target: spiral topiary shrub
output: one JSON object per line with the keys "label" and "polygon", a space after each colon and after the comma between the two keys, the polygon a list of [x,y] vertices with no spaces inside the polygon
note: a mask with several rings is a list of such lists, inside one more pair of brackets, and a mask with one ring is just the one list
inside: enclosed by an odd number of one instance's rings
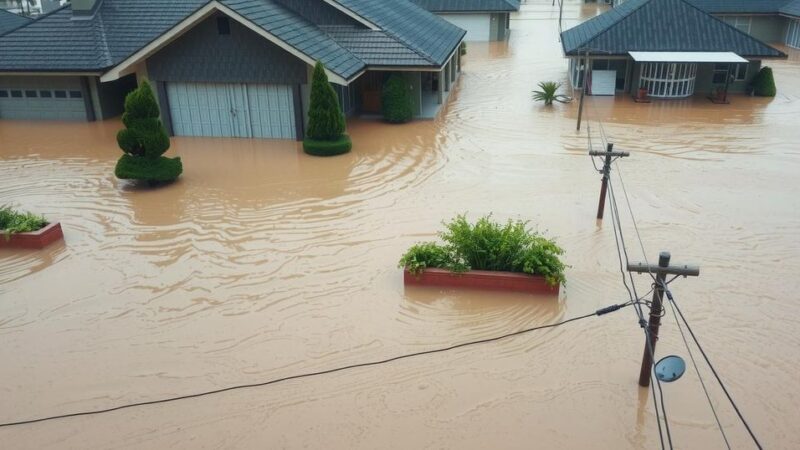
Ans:
{"label": "spiral topiary shrub", "polygon": [[759,72],[752,80],[753,93],[757,96],[772,97],[776,96],[776,87],[771,67],[765,66]]}
{"label": "spiral topiary shrub", "polygon": [[406,80],[400,75],[396,74],[392,74],[388,79],[384,85],[382,95],[382,113],[385,120],[390,123],[405,123],[411,120],[413,116],[413,105],[411,95]]}
{"label": "spiral topiary shrub", "polygon": [[122,120],[126,128],[118,132],[117,139],[118,144],[125,154],[119,160],[115,169],[115,174],[118,178],[147,181],[152,184],[175,181],[182,172],[182,163],[179,157],[169,158],[162,156],[170,147],[170,140],[165,128],[159,117],[160,113],[158,105],[149,83],[144,81],[138,88],[127,95],[125,102],[125,110]]}

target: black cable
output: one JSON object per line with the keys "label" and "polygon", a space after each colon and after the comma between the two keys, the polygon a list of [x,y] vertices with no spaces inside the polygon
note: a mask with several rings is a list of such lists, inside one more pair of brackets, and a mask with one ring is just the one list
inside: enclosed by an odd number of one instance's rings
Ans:
{"label": "black cable", "polygon": [[738,416],[756,445],[761,450],[763,448],[730,394],[724,384],[693,331],[667,286],[662,286],[669,300],[674,306],[678,314],[684,323],[710,369]]}
{"label": "black cable", "polygon": [[446,352],[465,347],[494,342],[540,330],[560,326],[572,322],[596,316],[601,316],[633,304],[629,301],[599,309],[593,313],[579,316],[551,324],[529,328],[498,336],[454,345],[447,347],[402,355],[377,361],[354,364],[326,370],[289,376],[258,383],[244,384],[197,393],[161,399],[127,404],[109,408],[50,416],[13,422],[0,423],[0,428],[29,424],[81,416],[96,415],[135,407],[165,403],[217,394],[235,390],[266,386],[292,380],[317,376],[358,368],[380,365],[404,359],[420,356]]}
{"label": "black cable", "polygon": [[731,447],[717,413],[705,383],[685,335],[680,321],[677,316],[673,302],[668,301],[674,316],[676,324],[678,328],[686,349],[699,380],[719,430],[722,436],[726,446],[730,450]]}
{"label": "black cable", "polygon": [[[634,294],[628,285],[622,260],[622,252],[625,251],[625,258],[627,262],[627,252],[625,249],[624,240],[618,214],[614,214],[615,209],[615,203],[613,200],[613,188],[609,182],[609,188],[608,195],[611,200],[610,205],[612,209],[612,222],[621,275],[623,283],[632,302],[634,298]],[[642,300],[636,295],[637,300],[634,304],[634,309],[638,317],[640,326],[644,332],[646,340],[646,344],[651,354],[654,354],[651,337],[639,303]],[[661,448],[665,450],[664,433],[661,423],[661,418],[654,385],[650,383],[659,434]],[[667,428],[667,431],[671,449],[672,448],[671,437]],[[635,284],[631,275],[631,281],[635,293]],[[662,410],[666,410],[663,406],[663,394],[662,397]],[[622,246],[620,246],[620,239],[622,239]],[[654,364],[651,369],[654,370]]]}

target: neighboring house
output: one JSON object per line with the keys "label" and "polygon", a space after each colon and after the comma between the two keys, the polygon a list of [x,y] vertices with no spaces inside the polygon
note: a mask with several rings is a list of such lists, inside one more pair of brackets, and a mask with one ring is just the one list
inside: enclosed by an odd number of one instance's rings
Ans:
{"label": "neighboring house", "polygon": [[699,9],[687,0],[630,0],[561,34],[563,50],[569,61],[571,83],[576,87],[582,87],[587,50],[589,65],[589,77],[588,90],[595,95],[612,95],[618,92],[635,92],[639,89],[646,89],[651,97],[672,98],[688,97],[696,93],[710,93],[717,89],[728,89],[733,92],[743,92],[760,68],[762,58],[786,58],[784,53],[756,39],[744,32]]}
{"label": "neighboring house", "polygon": [[0,36],[28,24],[32,19],[15,14],[4,10],[0,10]]}
{"label": "neighboring house", "polygon": [[496,41],[503,40],[509,35],[510,13],[520,10],[520,0],[409,0],[421,7],[434,13],[457,26],[467,31],[466,41]]}
{"label": "neighboring house", "polygon": [[800,0],[691,0],[693,4],[760,40],[767,42],[780,42],[794,48],[800,48]]}
{"label": "neighboring house", "polygon": [[121,114],[125,95],[145,78],[154,86],[167,130],[173,135],[302,139],[309,105],[311,69],[317,60],[324,62],[329,78],[338,92],[344,113],[380,113],[382,85],[390,73],[401,73],[408,81],[417,117],[434,114],[452,87],[460,68],[459,47],[466,32],[404,0],[72,0],[71,4],[0,38],[0,119],[97,120]]}
{"label": "neighboring house", "polygon": [[66,4],[67,0],[0,0],[0,9],[4,9],[17,14],[28,16],[36,16],[50,12]]}

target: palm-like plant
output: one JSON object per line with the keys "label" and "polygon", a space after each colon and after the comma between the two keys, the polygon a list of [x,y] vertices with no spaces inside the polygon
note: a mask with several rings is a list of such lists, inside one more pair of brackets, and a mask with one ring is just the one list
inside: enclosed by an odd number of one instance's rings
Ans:
{"label": "palm-like plant", "polygon": [[551,105],[555,101],[562,103],[566,103],[571,101],[570,97],[556,93],[562,85],[561,83],[549,81],[550,82],[539,82],[538,85],[540,89],[532,91],[532,98],[537,101],[543,101],[545,105]]}

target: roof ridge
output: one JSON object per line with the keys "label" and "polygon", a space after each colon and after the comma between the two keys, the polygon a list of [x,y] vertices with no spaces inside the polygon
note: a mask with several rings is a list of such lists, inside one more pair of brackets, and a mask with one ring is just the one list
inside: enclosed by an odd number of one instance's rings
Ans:
{"label": "roof ridge", "polygon": [[102,12],[98,11],[96,12],[97,22],[95,25],[96,30],[95,31],[97,35],[100,46],[100,50],[102,54],[102,63],[110,67],[113,63],[110,49],[108,43],[107,36],[105,30],[105,24],[101,13]]}
{"label": "roof ridge", "polygon": [[[606,33],[611,30],[612,26],[617,25],[629,18],[632,14],[655,0],[641,0],[640,4],[624,12],[619,12],[619,17],[608,26],[604,27],[601,31],[584,40],[581,46],[576,51],[581,49],[587,45],[591,41]],[[605,12],[608,13],[618,11],[617,7]],[[631,1],[623,3],[623,5],[629,5]],[[597,16],[593,20],[602,16],[603,15]],[[579,26],[588,22],[584,22],[578,25]]]}

